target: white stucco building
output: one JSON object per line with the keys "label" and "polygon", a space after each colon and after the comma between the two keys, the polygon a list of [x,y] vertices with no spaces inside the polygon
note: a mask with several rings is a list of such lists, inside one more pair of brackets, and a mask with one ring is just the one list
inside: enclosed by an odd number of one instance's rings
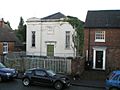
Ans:
{"label": "white stucco building", "polygon": [[52,15],[42,18],[35,18],[37,17],[29,18],[27,21],[27,40],[26,49],[27,55],[42,56],[49,56],[66,57],[75,57],[76,55],[76,50],[74,46],[74,44],[72,38],[75,32],[75,30],[69,23],[64,20],[68,18],[67,17],[59,12]]}

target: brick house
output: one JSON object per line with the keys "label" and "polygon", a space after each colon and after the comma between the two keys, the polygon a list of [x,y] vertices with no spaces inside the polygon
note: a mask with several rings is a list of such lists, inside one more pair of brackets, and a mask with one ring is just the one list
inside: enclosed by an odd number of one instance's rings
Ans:
{"label": "brick house", "polygon": [[120,10],[101,10],[99,11],[88,11],[85,23],[84,36],[84,53],[86,57],[86,61],[88,61],[92,69],[102,70],[115,69],[120,69]]}
{"label": "brick house", "polygon": [[0,60],[1,62],[4,58],[4,57],[6,54],[17,50],[21,48],[20,47],[23,45],[21,43],[16,36],[13,31],[8,25],[9,24],[5,23],[3,19],[0,19]]}

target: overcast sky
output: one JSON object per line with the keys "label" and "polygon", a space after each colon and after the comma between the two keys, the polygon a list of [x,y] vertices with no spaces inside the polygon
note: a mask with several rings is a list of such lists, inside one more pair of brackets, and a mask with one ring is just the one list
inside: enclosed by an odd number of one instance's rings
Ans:
{"label": "overcast sky", "polygon": [[0,16],[2,19],[3,17],[5,21],[9,21],[13,29],[17,28],[20,20],[21,15],[26,23],[26,20],[31,17],[36,17],[41,18],[55,13],[60,12],[67,16],[68,15],[76,17],[78,17],[80,20],[85,21],[86,15],[88,10],[115,10],[115,9],[119,10],[120,8],[120,0],[0,0]]}

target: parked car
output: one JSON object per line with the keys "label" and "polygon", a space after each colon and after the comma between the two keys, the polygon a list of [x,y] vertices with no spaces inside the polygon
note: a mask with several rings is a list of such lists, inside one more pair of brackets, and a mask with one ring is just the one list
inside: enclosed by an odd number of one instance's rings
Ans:
{"label": "parked car", "polygon": [[69,87],[70,85],[70,80],[67,76],[63,75],[57,74],[51,70],[44,69],[40,69],[34,68],[36,69],[30,69],[25,72],[22,80],[24,86],[28,86],[33,83],[36,84],[47,86],[53,86],[55,89],[60,90],[64,88],[65,87]]}
{"label": "parked car", "polygon": [[106,82],[106,89],[109,90],[119,90],[120,88],[120,70],[115,71],[111,72],[109,76],[107,77]]}
{"label": "parked car", "polygon": [[14,69],[8,68],[4,65],[1,63],[0,64],[0,82],[2,82],[4,80],[12,80],[17,77],[17,71]]}

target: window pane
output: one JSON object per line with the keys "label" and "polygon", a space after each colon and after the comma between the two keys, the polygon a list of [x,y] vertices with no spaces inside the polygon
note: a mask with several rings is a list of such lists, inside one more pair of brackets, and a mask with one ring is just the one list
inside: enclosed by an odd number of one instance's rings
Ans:
{"label": "window pane", "polygon": [[70,48],[70,31],[66,31],[66,43],[65,47],[68,48]]}
{"label": "window pane", "polygon": [[96,31],[95,34],[95,40],[105,40],[105,31]]}
{"label": "window pane", "polygon": [[38,71],[40,70],[36,71],[35,70],[35,74],[41,76],[45,76],[47,74],[43,71]]}
{"label": "window pane", "polygon": [[7,42],[3,42],[3,53],[8,53],[8,43]]}
{"label": "window pane", "polygon": [[114,80],[118,80],[119,76],[120,75],[116,75],[113,79]]}
{"label": "window pane", "polygon": [[35,31],[32,31],[32,47],[35,47]]}

